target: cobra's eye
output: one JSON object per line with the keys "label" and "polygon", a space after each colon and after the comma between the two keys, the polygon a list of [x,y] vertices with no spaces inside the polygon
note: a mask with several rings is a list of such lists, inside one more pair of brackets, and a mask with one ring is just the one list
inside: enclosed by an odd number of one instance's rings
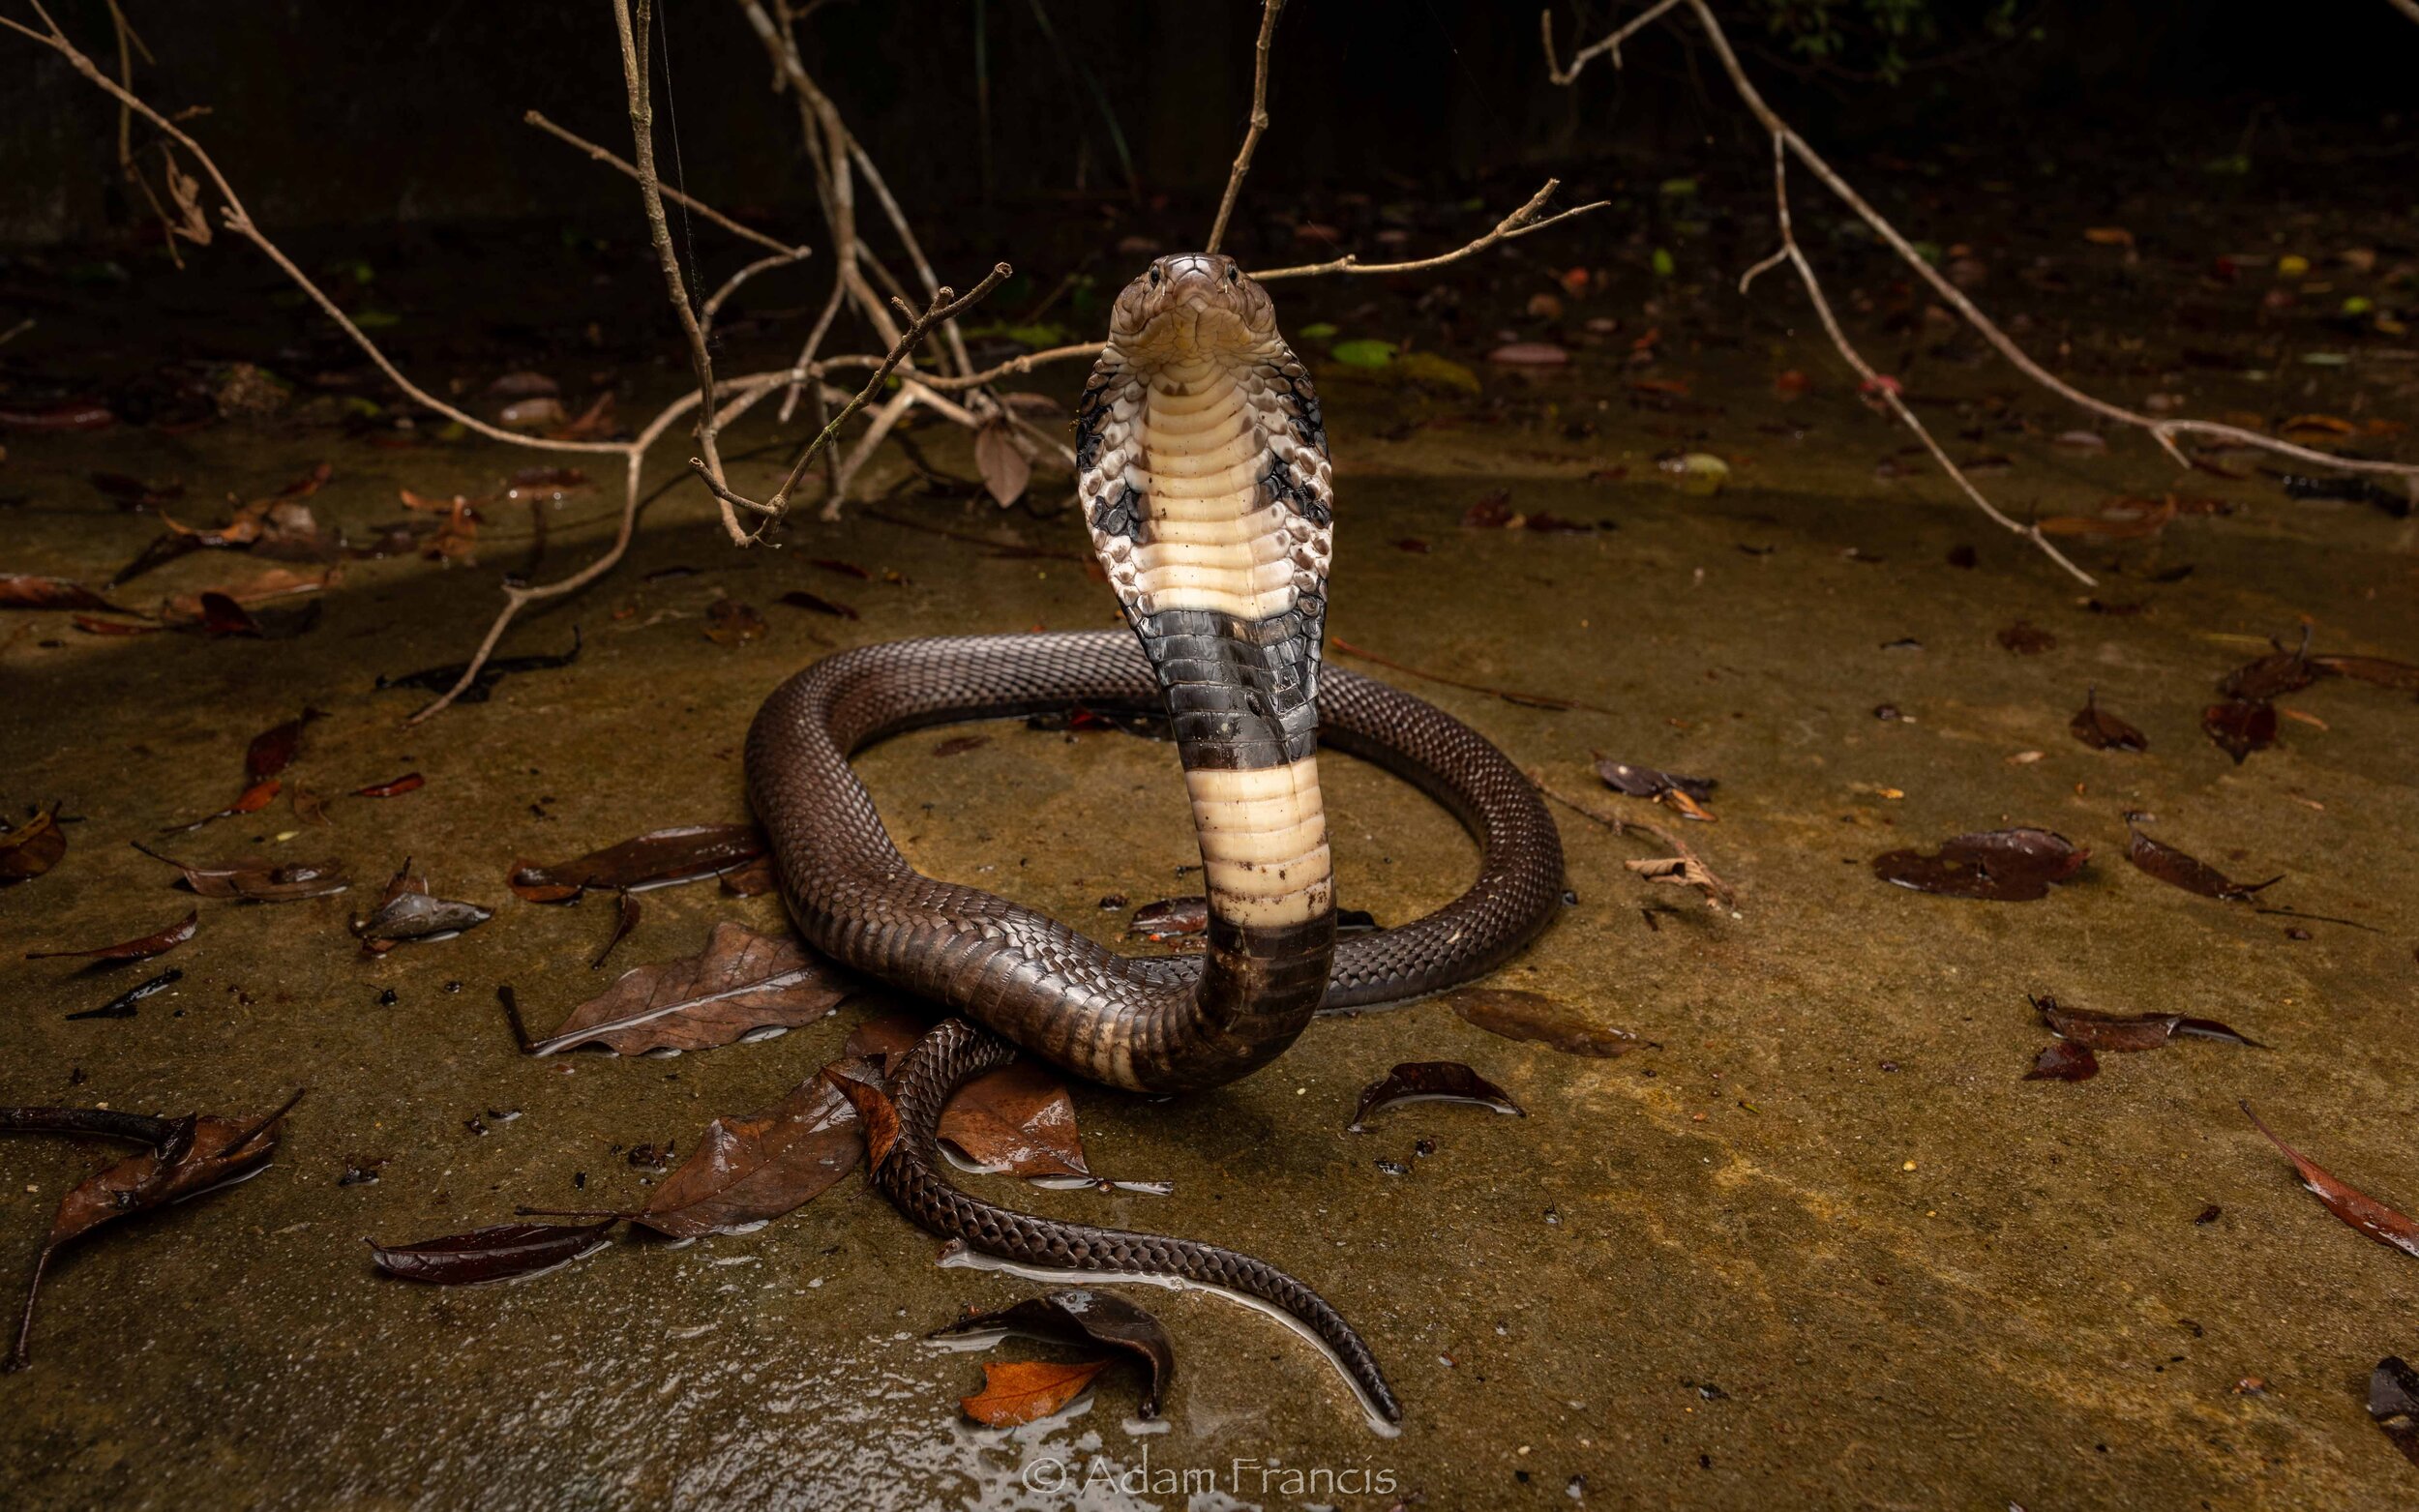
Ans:
{"label": "cobra's eye", "polygon": [[1240,280],[1239,269],[1231,267],[1228,274],[1228,282],[1236,284],[1239,284]]}
{"label": "cobra's eye", "polygon": [[1161,282],[1162,275],[1160,269],[1155,265],[1149,270],[1149,282],[1155,286]]}

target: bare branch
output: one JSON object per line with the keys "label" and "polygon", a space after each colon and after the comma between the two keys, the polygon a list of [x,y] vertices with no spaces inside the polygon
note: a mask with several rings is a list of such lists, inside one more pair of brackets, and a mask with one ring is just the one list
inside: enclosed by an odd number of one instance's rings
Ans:
{"label": "bare branch", "polygon": [[[1794,267],[1836,348],[1863,381],[1862,393],[1880,401],[1916,435],[1946,473],[1978,508],[2002,528],[2024,538],[2086,586],[2096,586],[2096,580],[2066,556],[2035,525],[2020,524],[1997,509],[1952,460],[1904,400],[1896,381],[1874,371],[1845,336],[1810,264],[1794,234],[1787,194],[1787,147],[1781,136],[1774,136],[1775,190],[1782,256]],[[1770,258],[1742,277],[1743,293],[1747,279],[1773,262]]]}
{"label": "bare branch", "polygon": [[809,442],[793,462],[782,484],[765,503],[756,504],[729,490],[717,468],[710,470],[704,460],[693,459],[691,463],[726,507],[744,507],[775,518],[787,509],[789,496],[818,455],[833,441],[843,425],[876,394],[905,359],[934,327],[982,299],[1012,273],[1009,263],[1000,262],[966,295],[958,298],[947,285],[937,290],[930,306],[919,315],[915,315],[865,385]]}
{"label": "bare branch", "polygon": [[1672,853],[1668,859],[1625,861],[1625,867],[1651,881],[1664,881],[1699,888],[1709,907],[1733,908],[1736,904],[1736,890],[1717,876],[1687,843],[1669,830],[1644,821],[1608,815],[1562,793],[1544,783],[1540,774],[1533,769],[1526,774],[1541,794],[1618,835],[1638,834],[1651,838]]}
{"label": "bare branch", "polygon": [[1491,231],[1455,251],[1433,257],[1388,264],[1362,264],[1355,253],[1329,261],[1255,273],[1253,277],[1263,283],[1275,280],[1338,273],[1359,275],[1388,275],[1425,270],[1464,259],[1498,244],[1538,232],[1561,222],[1604,207],[1609,201],[1598,201],[1539,219],[1538,212],[1559,187],[1559,179],[1549,179],[1530,200],[1500,222]]}
{"label": "bare branch", "polygon": [[[2419,464],[2340,457],[2248,430],[2212,421],[2153,417],[2107,401],[2077,389],[2042,367],[1928,261],[1767,104],[1746,73],[1725,33],[1706,0],[1661,0],[1656,6],[1574,55],[1568,69],[1555,62],[1550,10],[1540,15],[1549,76],[1558,84],[1569,84],[1587,60],[1606,52],[1619,67],[1618,43],[1682,5],[1695,16],[1744,104],[1774,138],[1890,246],[1899,258],[2021,374],[2083,410],[2112,422],[2144,430],[2181,463],[2178,436],[2196,436],[2340,471],[2392,475],[2419,485]],[[2419,15],[2419,0],[2391,0],[2398,6]]]}
{"label": "bare branch", "polygon": [[[679,191],[657,187],[663,197],[687,208],[691,212],[739,237],[795,260],[811,254],[811,250],[803,245],[789,246],[772,237],[744,224]],[[636,180],[640,169],[598,144],[589,141],[557,125],[535,109],[524,112],[524,123],[541,130],[577,148],[596,162],[602,163]]]}
{"label": "bare branch", "polygon": [[1233,164],[1213,224],[1202,251],[1214,253],[1221,244],[1243,181],[1248,172],[1256,147],[1270,121],[1267,107],[1267,90],[1273,35],[1286,0],[1263,0],[1263,14],[1257,40],[1253,102],[1245,134]]}

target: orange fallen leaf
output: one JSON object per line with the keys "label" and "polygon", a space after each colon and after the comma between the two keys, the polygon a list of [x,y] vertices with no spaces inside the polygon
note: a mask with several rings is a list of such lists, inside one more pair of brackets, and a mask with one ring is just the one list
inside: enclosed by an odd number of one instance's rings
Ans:
{"label": "orange fallen leaf", "polygon": [[2117,226],[2087,227],[2082,234],[2087,241],[2097,245],[2119,246],[2131,249],[2135,245],[2135,235],[2128,228]]}
{"label": "orange fallen leaf", "polygon": [[1034,1361],[985,1362],[985,1385],[979,1393],[960,1399],[963,1412],[974,1421],[990,1427],[1008,1427],[1026,1424],[1058,1411],[1085,1390],[1110,1361],[1105,1359],[1070,1364]]}

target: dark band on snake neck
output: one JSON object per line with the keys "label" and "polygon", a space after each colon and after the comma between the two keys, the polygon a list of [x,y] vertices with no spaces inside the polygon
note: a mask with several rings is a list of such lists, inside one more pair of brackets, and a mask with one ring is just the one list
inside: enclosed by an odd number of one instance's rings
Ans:
{"label": "dark band on snake neck", "polygon": [[[1381,1412],[1400,1414],[1370,1351],[1334,1310],[1283,1271],[1214,1246],[1033,1218],[982,1202],[951,1187],[935,1165],[933,1126],[957,1082],[1013,1053],[994,1034],[1091,1081],[1147,1091],[1188,1091],[1236,1081],[1284,1052],[1320,1009],[1411,998],[1483,974],[1518,949],[1551,917],[1563,889],[1560,840],[1529,782],[1489,742],[1421,700],[1320,664],[1332,506],[1324,424],[1307,374],[1277,335],[1268,296],[1221,256],[1164,258],[1121,295],[1078,420],[1079,490],[1095,545],[1134,631],[898,641],[842,653],[798,673],[766,701],[748,738],[748,785],[799,928],[821,950],[983,1024],[944,1023],[893,1068],[904,1137],[877,1179],[920,1226],[1011,1260],[1082,1270],[1165,1273],[1234,1288],[1282,1307],[1326,1338]],[[910,727],[1077,705],[1161,710],[1172,719],[1202,848],[1210,902],[1209,947],[1202,958],[1124,958],[998,896],[922,876],[898,853],[847,757],[864,745]],[[1482,844],[1481,876],[1460,899],[1416,923],[1339,942],[1314,748],[1322,741],[1375,760],[1446,804]]]}

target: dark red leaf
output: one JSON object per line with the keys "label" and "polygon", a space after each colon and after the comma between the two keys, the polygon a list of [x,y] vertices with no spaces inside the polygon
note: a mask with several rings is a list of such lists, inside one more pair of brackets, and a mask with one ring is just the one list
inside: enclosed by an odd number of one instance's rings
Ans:
{"label": "dark red leaf", "polygon": [[589,963],[590,970],[599,969],[613,951],[637,926],[642,916],[642,905],[638,896],[628,892],[616,894],[617,904],[615,922],[610,937]]}
{"label": "dark red leaf", "polygon": [[396,1278],[436,1285],[461,1286],[525,1280],[571,1263],[610,1244],[609,1230],[617,1219],[609,1218],[587,1225],[507,1224],[401,1246],[385,1247],[369,1240],[374,1265],[381,1273]]}
{"label": "dark red leaf", "polygon": [[2216,1020],[2172,1014],[2113,1015],[2061,1005],[2056,998],[2046,995],[2030,1000],[2045,1022],[2064,1039],[2109,1052],[2139,1052],[2160,1048],[2175,1037],[2204,1038],[2255,1048],[2267,1048]]}
{"label": "dark red leaf", "polygon": [[2070,729],[2076,739],[2091,749],[2139,753],[2147,749],[2146,736],[2136,726],[2099,707],[2094,687],[2087,692],[2087,704],[2071,719]]}
{"label": "dark red leaf", "polygon": [[979,1169],[1026,1176],[1090,1176],[1071,1099],[1062,1081],[1048,1065],[1030,1058],[1021,1058],[1007,1066],[981,1075],[964,1083],[945,1105],[938,1129],[939,1138],[954,1146]]}
{"label": "dark red leaf", "polygon": [[27,952],[25,960],[74,958],[88,959],[99,962],[126,962],[149,959],[158,956],[194,937],[197,930],[198,909],[189,911],[182,921],[138,938],[96,949]]}
{"label": "dark red leaf", "polygon": [[776,939],[727,921],[716,926],[702,954],[628,970],[608,991],[574,1009],[554,1034],[530,1046],[530,1053],[542,1055],[594,1043],[622,1055],[668,1050],[700,1050],[727,1045],[762,1029],[794,1027],[821,1020],[854,990],[834,965],[789,939]]}
{"label": "dark red leaf", "polygon": [[899,1115],[885,1084],[881,1068],[873,1061],[851,1057],[825,1065],[819,1074],[848,1099],[861,1124],[871,1171],[878,1171],[894,1148],[900,1133]]}
{"label": "dark red leaf", "polygon": [[513,892],[532,903],[575,900],[586,889],[641,890],[701,879],[743,865],[764,854],[763,837],[752,824],[687,826],[654,831],[552,867],[517,863],[509,880]]}
{"label": "dark red leaf", "polygon": [[2025,1075],[2024,1080],[2057,1080],[2071,1082],[2085,1080],[2097,1075],[2099,1068],[2096,1055],[2089,1046],[2074,1040],[2058,1039],[2045,1047],[2037,1055],[2034,1063]]}
{"label": "dark red leaf", "polygon": [[1525,1116],[1525,1111],[1507,1093],[1463,1063],[1447,1061],[1398,1063],[1384,1077],[1369,1084],[1362,1092],[1350,1131],[1359,1132],[1373,1113],[1403,1104],[1423,1101],[1444,1101],[1483,1106],[1502,1113]]}
{"label": "dark red leaf", "polygon": [[2262,703],[2281,695],[2301,690],[2328,671],[2309,658],[2307,630],[2298,648],[2287,653],[2271,638],[2276,650],[2228,673],[2217,684],[2217,691],[2227,700]]}
{"label": "dark red leaf", "polygon": [[2287,1144],[2265,1126],[2246,1102],[2239,1105],[2257,1130],[2293,1165],[2305,1187],[2344,1224],[2380,1243],[2419,1258],[2419,1225],[2396,1210],[2346,1185]]}
{"label": "dark red leaf", "polygon": [[686,1161],[658,1186],[635,1221],[677,1239],[741,1231],[790,1212],[835,1184],[865,1154],[862,1131],[850,1101],[831,1082],[818,1075],[797,1086],[775,1107],[745,1117],[716,1118]]}
{"label": "dark red leaf", "polygon": [[1617,1057],[1637,1047],[1636,1036],[1623,1029],[1598,1027],[1587,1017],[1561,1000],[1539,993],[1504,989],[1466,989],[1448,998],[1455,1014],[1475,1026],[1510,1039],[1538,1042],[1565,1053],[1601,1058]]}
{"label": "dark red leaf", "polygon": [[862,580],[870,580],[873,575],[861,566],[844,560],[831,558],[812,558],[809,564],[835,574]]}
{"label": "dark red leaf", "polygon": [[262,732],[251,741],[246,754],[247,780],[255,783],[284,772],[298,756],[306,726],[313,721],[326,717],[322,711],[308,707],[301,715]]}
{"label": "dark red leaf", "polygon": [[2034,828],[2016,828],[1957,836],[1942,845],[1936,854],[1925,855],[1911,849],[1894,850],[1875,857],[1870,866],[1877,876],[1896,885],[1943,896],[1997,901],[2033,901],[2046,896],[2049,885],[2069,880],[2084,866],[2091,852],[2055,833]]}
{"label": "dark red leaf", "polygon": [[735,600],[720,599],[708,607],[705,637],[719,645],[735,645],[749,643],[762,638],[768,633],[768,627],[759,612],[750,606]]}
{"label": "dark red leaf", "polygon": [[421,774],[415,771],[386,782],[373,785],[354,790],[353,796],[365,798],[389,798],[405,794],[425,786],[425,780]]}
{"label": "dark red leaf", "polygon": [[2256,894],[2284,879],[2284,874],[2254,885],[2233,881],[2216,869],[2180,850],[2143,835],[2130,815],[2128,858],[2135,867],[2162,880],[2195,894],[2225,902],[2250,902]]}
{"label": "dark red leaf", "polygon": [[2419,694],[2419,667],[2379,658],[2355,656],[2321,656],[2311,659],[2311,665],[2321,671],[2349,677],[2397,691]]}
{"label": "dark red leaf", "polygon": [[2251,753],[2274,746],[2278,731],[2277,716],[2273,705],[2264,700],[2234,699],[2205,707],[2201,721],[2204,731],[2240,765]]}

